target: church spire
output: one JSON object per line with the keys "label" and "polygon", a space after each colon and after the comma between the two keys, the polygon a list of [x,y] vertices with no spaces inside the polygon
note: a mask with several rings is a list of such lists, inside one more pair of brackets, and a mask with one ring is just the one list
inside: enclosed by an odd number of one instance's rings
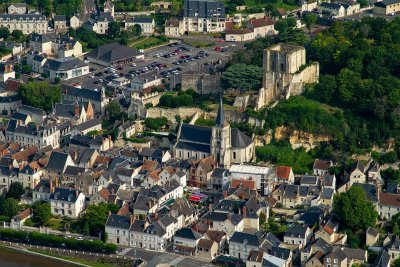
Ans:
{"label": "church spire", "polygon": [[222,100],[222,95],[220,95],[220,101],[217,115],[216,122],[216,126],[223,127],[225,121],[223,105]]}

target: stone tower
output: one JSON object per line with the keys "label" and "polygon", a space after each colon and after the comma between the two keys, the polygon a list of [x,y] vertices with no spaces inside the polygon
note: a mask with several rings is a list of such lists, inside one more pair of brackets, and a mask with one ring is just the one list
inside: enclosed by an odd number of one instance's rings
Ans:
{"label": "stone tower", "polygon": [[304,47],[284,44],[279,44],[264,50],[263,75],[263,87],[269,95],[270,99],[268,102],[273,102],[282,99],[287,99],[290,95],[289,85],[292,82],[293,74],[299,71],[301,66],[306,64],[306,53]]}
{"label": "stone tower", "polygon": [[220,96],[220,101],[216,121],[216,125],[212,129],[211,152],[215,157],[216,160],[220,166],[230,166],[231,162],[231,129],[229,124],[225,120],[222,100],[222,96]]}

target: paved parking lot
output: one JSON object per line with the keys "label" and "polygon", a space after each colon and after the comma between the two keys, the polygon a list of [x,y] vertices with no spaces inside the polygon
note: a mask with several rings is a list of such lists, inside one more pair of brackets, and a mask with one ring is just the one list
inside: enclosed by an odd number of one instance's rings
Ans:
{"label": "paved parking lot", "polygon": [[[222,45],[227,47],[226,51],[222,52],[213,50],[216,47],[201,48],[197,48],[184,44],[180,44],[174,47],[166,45],[145,51],[145,57],[144,61],[138,62],[137,61],[136,66],[125,65],[121,70],[117,70],[117,73],[122,75],[129,79],[127,75],[131,72],[138,70],[139,71],[144,67],[148,67],[153,63],[161,64],[166,67],[156,70],[150,70],[145,73],[140,73],[139,76],[148,75],[152,76],[153,75],[160,76],[163,72],[174,69],[178,69],[176,75],[170,74],[164,80],[167,84],[169,83],[176,84],[180,82],[180,73],[191,71],[196,71],[203,68],[207,65],[216,63],[220,60],[225,61],[232,56],[233,53],[239,49],[242,49],[242,46],[229,44]],[[79,83],[88,88],[97,88],[102,84],[106,85],[110,82],[103,81],[108,77],[112,75],[111,73],[100,76],[95,76],[89,75],[69,80],[64,83],[70,84],[75,83]],[[206,57],[178,64],[178,65],[173,63],[180,60],[182,56],[189,56],[194,58],[201,51],[209,55]],[[178,48],[184,46],[192,51],[187,51],[183,50],[176,55],[166,58],[162,56],[156,57],[156,55],[165,54],[173,52]],[[94,70],[93,73],[104,72],[105,68],[101,66],[91,63],[89,63],[90,67]],[[103,83],[97,81],[101,79]]]}
{"label": "paved parking lot", "polygon": [[146,261],[146,267],[154,267],[162,263],[167,263],[172,266],[189,267],[210,267],[217,266],[210,263],[205,260],[189,257],[184,256],[176,254],[166,253],[147,250],[136,248],[138,249],[132,249],[125,254],[125,255],[137,257],[142,259]]}

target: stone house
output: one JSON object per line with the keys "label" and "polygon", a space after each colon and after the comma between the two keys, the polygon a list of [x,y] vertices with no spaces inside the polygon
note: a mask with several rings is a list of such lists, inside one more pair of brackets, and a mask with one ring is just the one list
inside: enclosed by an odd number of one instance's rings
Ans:
{"label": "stone house", "polygon": [[393,216],[400,212],[400,194],[395,194],[378,192],[378,201],[377,208],[379,215],[382,219],[389,220],[391,220],[392,216]]}
{"label": "stone house", "polygon": [[379,238],[379,230],[375,228],[369,227],[368,228],[366,232],[366,245],[368,246],[372,246],[376,244],[378,242]]}
{"label": "stone house", "polygon": [[295,224],[285,232],[284,237],[284,242],[288,244],[295,245],[296,245],[300,248],[302,248],[308,244],[310,242],[312,234],[312,230],[307,226],[296,224]]}
{"label": "stone house", "polygon": [[227,246],[227,234],[223,231],[212,230],[208,230],[204,235],[205,240],[206,239],[213,240],[218,246],[218,253],[223,254],[225,253]]}
{"label": "stone house", "polygon": [[335,265],[339,267],[347,267],[348,265],[348,260],[346,255],[342,250],[340,247],[336,247],[334,250],[324,257],[324,266],[328,267],[329,266],[335,266]]}
{"label": "stone house", "polygon": [[204,239],[200,239],[197,246],[197,257],[204,258],[210,260],[211,260],[217,256],[218,252],[218,245],[214,240]]}
{"label": "stone house", "polygon": [[196,256],[197,254],[197,247],[199,242],[202,237],[203,236],[199,233],[190,228],[185,227],[180,229],[175,233],[174,238],[174,242],[173,246],[174,252],[185,255],[192,256]]}
{"label": "stone house", "polygon": [[329,173],[329,169],[333,166],[333,162],[330,160],[315,159],[314,163],[313,164],[313,173],[316,175],[321,176],[325,175]]}
{"label": "stone house", "polygon": [[184,28],[183,23],[181,20],[174,18],[175,19],[166,20],[164,27],[164,34],[169,37],[178,37],[184,34]]}
{"label": "stone house", "polygon": [[77,190],[75,189],[56,187],[50,196],[51,213],[54,215],[58,215],[63,217],[67,217],[75,219],[79,217],[80,213],[85,210],[85,195]]}
{"label": "stone house", "polygon": [[277,184],[278,183],[282,183],[293,184],[294,182],[294,174],[292,168],[288,166],[278,166],[277,165],[275,175]]}
{"label": "stone house", "polygon": [[260,247],[262,243],[262,239],[259,235],[242,232],[235,232],[232,236],[229,241],[229,252],[230,256],[243,260],[246,261],[249,255],[252,250],[258,250]]}
{"label": "stone house", "polygon": [[110,214],[105,225],[105,231],[107,234],[107,242],[121,246],[128,247],[129,245],[129,232],[133,219],[133,217],[122,216],[120,215],[114,214]]}

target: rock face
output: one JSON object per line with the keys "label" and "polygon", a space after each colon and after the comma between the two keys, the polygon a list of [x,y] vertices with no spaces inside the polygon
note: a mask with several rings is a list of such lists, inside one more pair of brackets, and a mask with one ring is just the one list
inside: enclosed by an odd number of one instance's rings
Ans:
{"label": "rock face", "polygon": [[270,143],[273,136],[275,140],[289,140],[290,144],[291,144],[293,149],[299,148],[300,147],[304,147],[307,151],[313,148],[322,142],[329,141],[329,136],[320,135],[316,135],[301,131],[296,130],[292,130],[286,127],[281,126],[276,128],[275,131],[270,130],[263,138],[256,143],[256,145],[262,145],[259,143],[264,142],[262,143],[266,144]]}

